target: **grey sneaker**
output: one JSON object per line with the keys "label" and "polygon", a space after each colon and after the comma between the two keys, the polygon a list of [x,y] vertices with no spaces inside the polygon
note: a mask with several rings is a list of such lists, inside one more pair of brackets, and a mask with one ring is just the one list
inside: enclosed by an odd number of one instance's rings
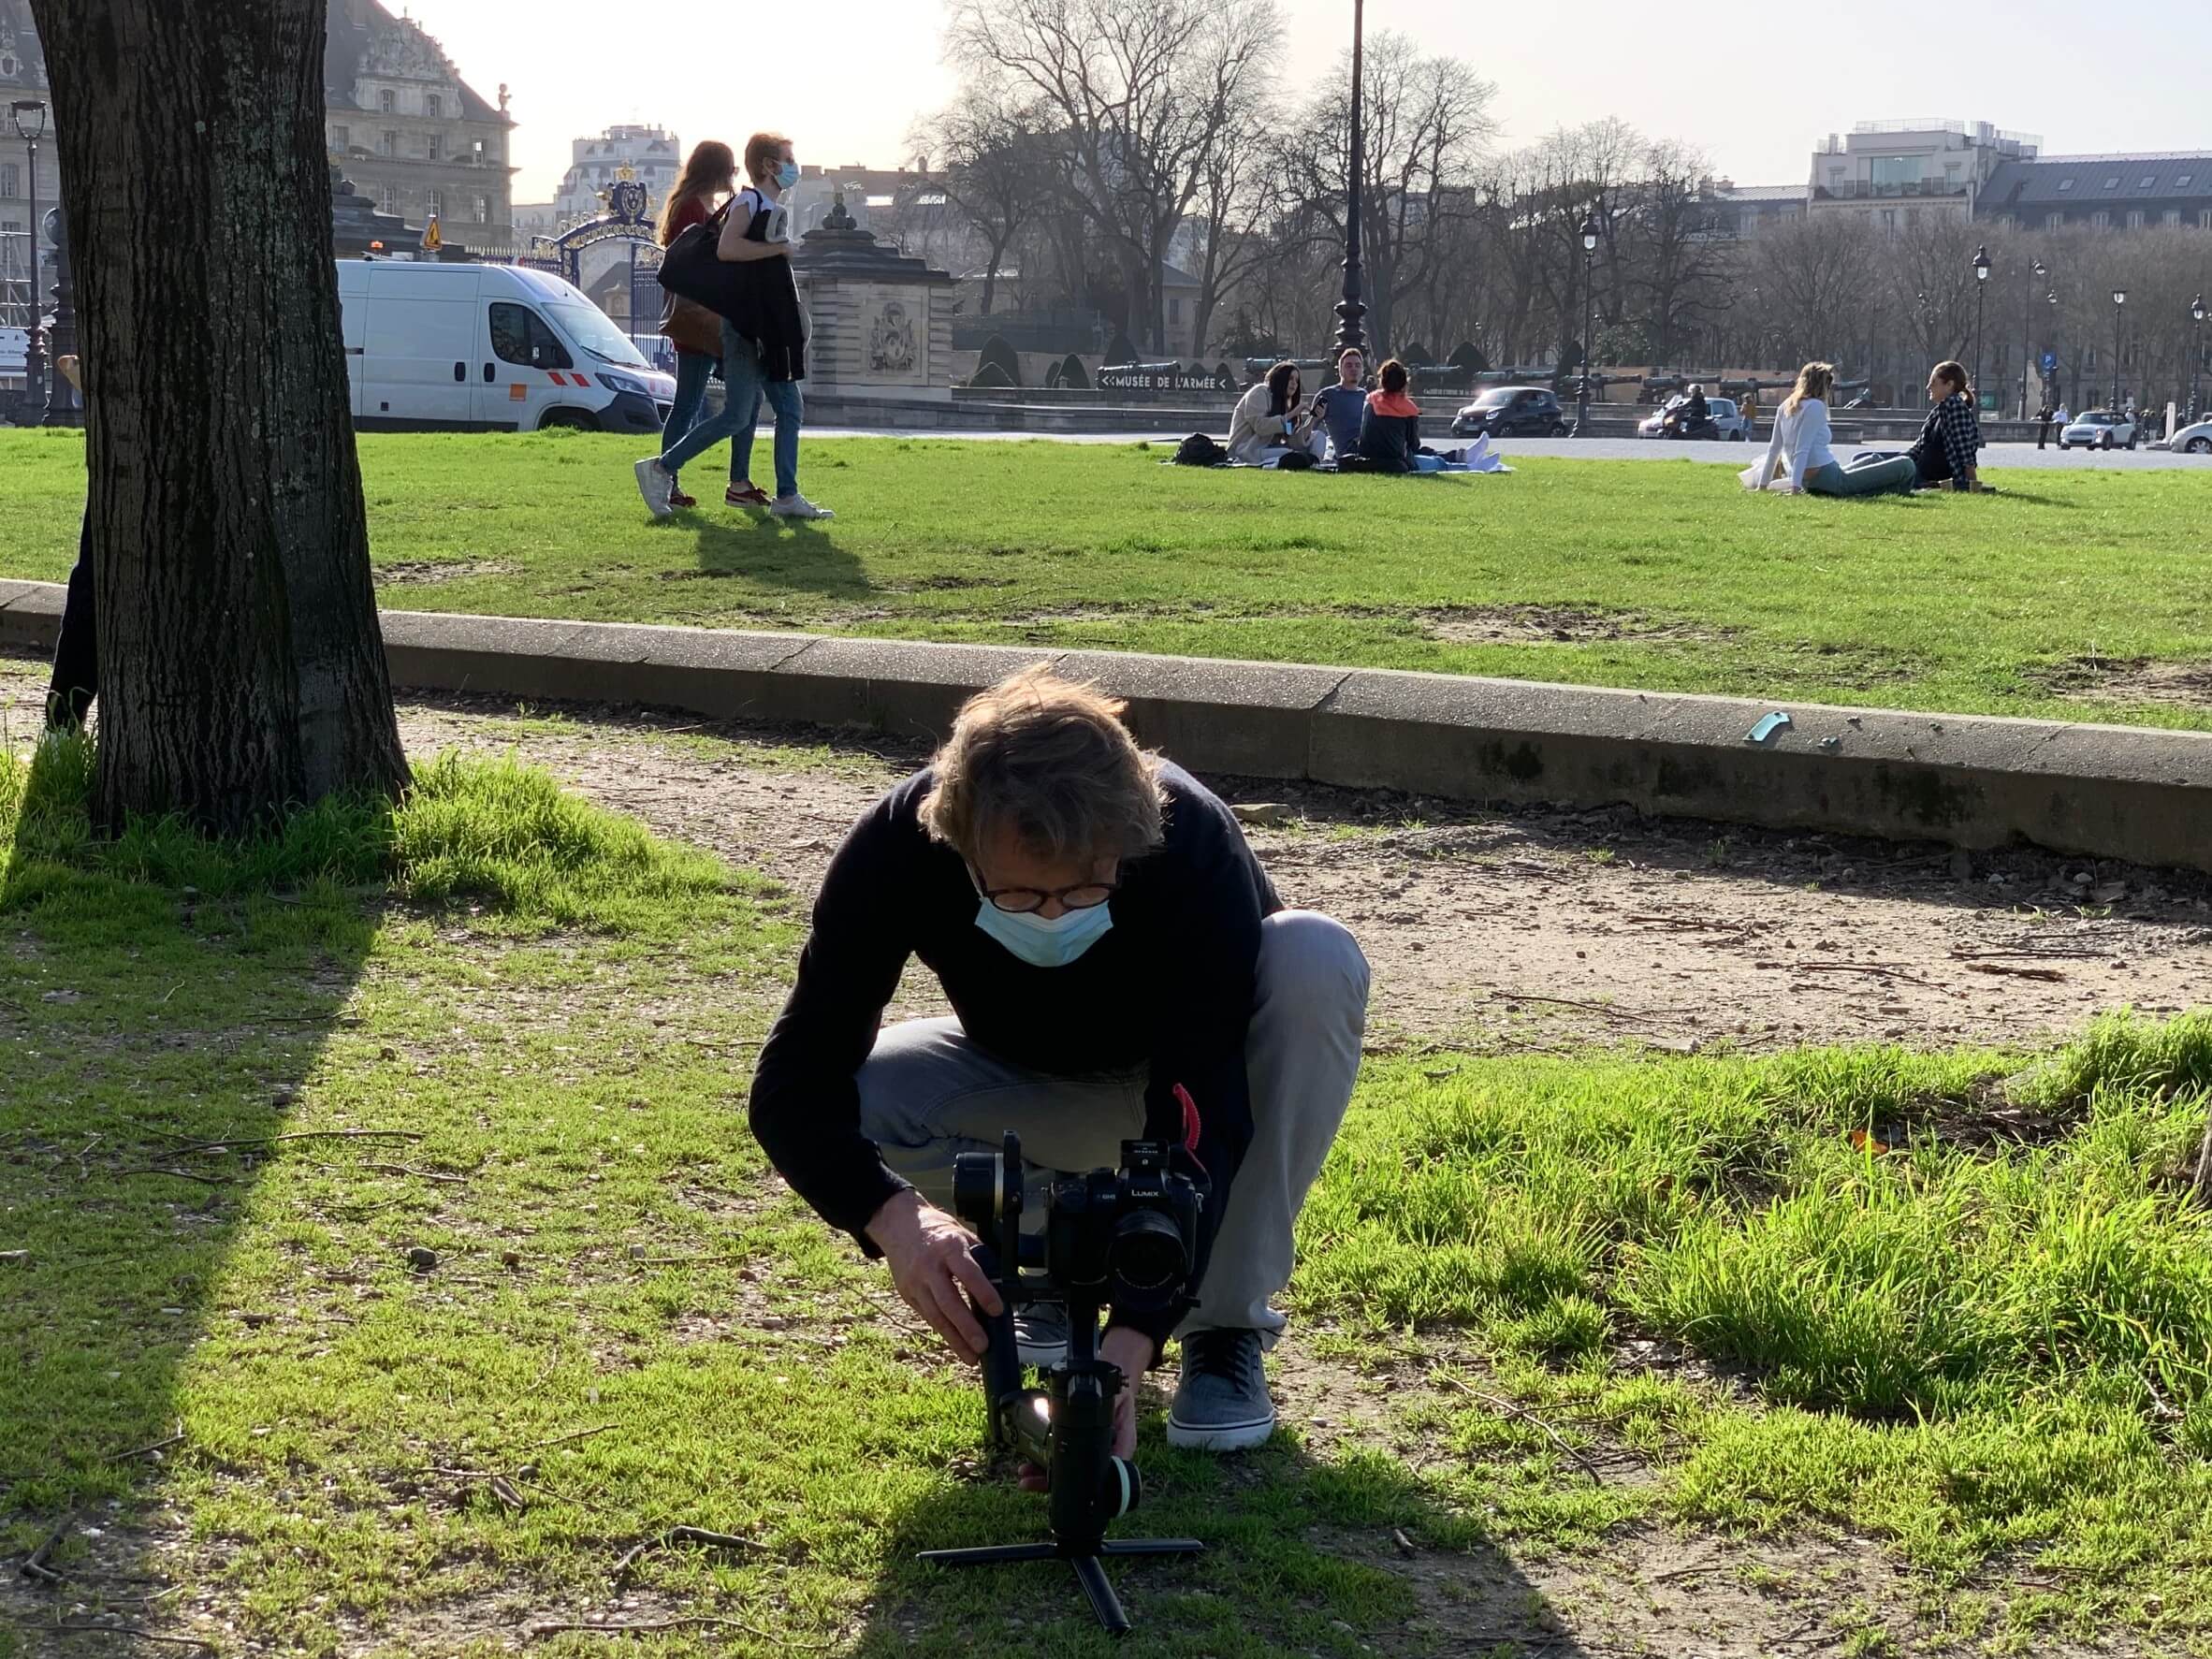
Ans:
{"label": "grey sneaker", "polygon": [[1172,1446],[1215,1451],[1234,1451],[1259,1446],[1271,1438],[1277,1419],[1266,1383],[1259,1333],[1247,1330],[1218,1329],[1194,1332],[1183,1338],[1181,1377],[1168,1419],[1167,1438]]}
{"label": "grey sneaker", "polygon": [[824,520],[834,518],[836,515],[833,510],[814,504],[801,494],[794,493],[788,496],[779,497],[770,503],[769,510],[772,517],[807,520]]}
{"label": "grey sneaker", "polygon": [[1016,1312],[1013,1319],[1019,1358],[1023,1363],[1047,1370],[1066,1362],[1069,1346],[1069,1323],[1065,1307],[1056,1304],[1034,1303]]}
{"label": "grey sneaker", "polygon": [[633,471],[641,495],[650,513],[657,518],[668,517],[672,510],[670,497],[676,484],[675,477],[663,469],[657,458],[648,457],[634,462]]}

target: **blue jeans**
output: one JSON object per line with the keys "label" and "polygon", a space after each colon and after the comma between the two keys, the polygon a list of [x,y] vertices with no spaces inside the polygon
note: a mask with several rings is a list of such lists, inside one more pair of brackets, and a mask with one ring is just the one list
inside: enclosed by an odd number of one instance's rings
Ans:
{"label": "blue jeans", "polygon": [[1918,469],[1910,456],[1856,456],[1849,467],[1831,462],[1810,470],[1802,486],[1809,493],[1843,497],[1893,492],[1909,491],[1917,480]]}
{"label": "blue jeans", "polygon": [[[758,354],[749,342],[738,342],[738,348],[723,361],[730,407],[743,406],[756,418],[760,400],[764,397],[775,416],[774,458],[776,498],[786,498],[797,494],[798,449],[804,405],[801,383],[767,381],[763,377]],[[756,419],[749,419],[734,439],[733,468],[749,465]]]}
{"label": "blue jeans", "polygon": [[716,363],[713,357],[678,347],[677,353],[676,391],[663,429],[663,450],[669,449],[689,433],[697,421],[707,384]]}
{"label": "blue jeans", "polygon": [[723,363],[726,396],[721,415],[697,423],[664,448],[659,458],[662,469],[674,475],[691,458],[726,438],[732,440],[731,476],[733,484],[748,478],[753,434],[759,399],[757,359],[753,347],[725,321],[722,326]]}

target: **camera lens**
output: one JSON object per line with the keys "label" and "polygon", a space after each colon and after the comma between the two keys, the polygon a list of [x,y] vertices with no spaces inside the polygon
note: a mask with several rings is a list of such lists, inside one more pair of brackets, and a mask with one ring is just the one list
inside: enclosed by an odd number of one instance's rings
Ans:
{"label": "camera lens", "polygon": [[1131,1299],[1129,1293],[1171,1293],[1187,1273],[1183,1239],[1173,1219],[1157,1210],[1137,1210],[1122,1217],[1114,1229],[1109,1253],[1109,1268],[1117,1302]]}

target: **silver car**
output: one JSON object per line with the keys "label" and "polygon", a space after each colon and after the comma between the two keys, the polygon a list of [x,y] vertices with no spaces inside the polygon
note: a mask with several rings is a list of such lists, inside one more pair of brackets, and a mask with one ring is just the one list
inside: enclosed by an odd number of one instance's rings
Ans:
{"label": "silver car", "polygon": [[2136,445],[2138,425],[2133,415],[2121,412],[2093,410],[2080,414],[2059,432],[2059,446],[2061,450],[2078,446],[2106,449],[2120,447],[2133,449]]}
{"label": "silver car", "polygon": [[2177,429],[2161,445],[2171,451],[2202,455],[2212,454],[2212,418]]}

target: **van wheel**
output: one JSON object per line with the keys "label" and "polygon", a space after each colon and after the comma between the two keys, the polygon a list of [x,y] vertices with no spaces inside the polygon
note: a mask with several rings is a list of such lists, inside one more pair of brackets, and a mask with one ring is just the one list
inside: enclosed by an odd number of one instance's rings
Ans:
{"label": "van wheel", "polygon": [[540,420],[539,430],[558,429],[585,431],[597,429],[596,422],[582,412],[572,409],[561,408],[548,411]]}

